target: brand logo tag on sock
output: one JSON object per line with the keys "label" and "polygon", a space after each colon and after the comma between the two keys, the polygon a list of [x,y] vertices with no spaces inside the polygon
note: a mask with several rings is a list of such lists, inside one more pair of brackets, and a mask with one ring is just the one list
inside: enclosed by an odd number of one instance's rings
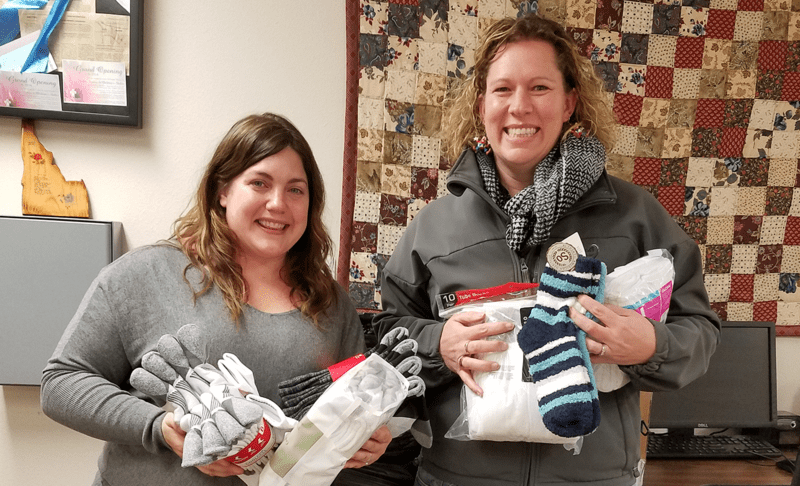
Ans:
{"label": "brand logo tag on sock", "polygon": [[559,272],[565,272],[574,270],[578,257],[578,253],[575,247],[567,243],[561,242],[552,245],[547,252],[547,262],[550,266],[550,267]]}

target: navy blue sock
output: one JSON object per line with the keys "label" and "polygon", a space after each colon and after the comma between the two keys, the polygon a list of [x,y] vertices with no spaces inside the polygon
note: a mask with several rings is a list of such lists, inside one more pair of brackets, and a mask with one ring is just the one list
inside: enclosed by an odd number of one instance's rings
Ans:
{"label": "navy blue sock", "polygon": [[531,377],[538,386],[539,409],[546,427],[554,434],[563,437],[578,437],[590,433],[596,429],[600,421],[599,402],[591,364],[585,341],[586,335],[569,317],[569,309],[578,294],[586,294],[602,303],[604,295],[605,264],[595,259],[579,256],[573,271],[559,272],[546,265],[537,292],[537,302],[523,328],[518,335],[518,342],[528,361]]}

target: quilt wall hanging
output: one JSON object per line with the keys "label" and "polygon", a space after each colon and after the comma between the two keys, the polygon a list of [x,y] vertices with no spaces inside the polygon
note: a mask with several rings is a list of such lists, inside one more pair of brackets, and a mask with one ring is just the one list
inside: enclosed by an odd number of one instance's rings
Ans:
{"label": "quilt wall hanging", "polygon": [[347,0],[347,58],[348,84],[340,251],[336,275],[361,311],[380,310],[380,273],[405,228],[423,206],[445,193],[445,182],[451,162],[443,157],[439,135],[443,100],[452,81],[470,73],[480,32],[499,19],[531,10],[562,23],[598,68],[619,123],[618,140],[608,159],[608,172],[646,188],[698,244],[704,257],[704,279],[713,308],[724,321],[764,320],[777,322],[778,335],[800,335],[800,167],[800,0],[539,0]]}

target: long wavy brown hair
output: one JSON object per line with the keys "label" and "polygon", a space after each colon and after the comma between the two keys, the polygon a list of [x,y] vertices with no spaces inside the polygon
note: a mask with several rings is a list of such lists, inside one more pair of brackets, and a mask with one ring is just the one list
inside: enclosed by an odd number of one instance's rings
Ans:
{"label": "long wavy brown hair", "polygon": [[252,165],[287,148],[293,149],[301,158],[308,181],[310,198],[306,231],[287,254],[282,277],[291,288],[291,297],[301,311],[318,325],[321,315],[339,299],[335,281],[326,261],[332,249],[332,243],[322,220],[325,197],[323,181],[315,158],[307,141],[292,123],[280,115],[266,113],[248,116],[235,123],[218,145],[205,171],[194,198],[194,204],[174,224],[171,242],[181,248],[191,261],[184,274],[193,266],[203,273],[200,289],[194,289],[196,298],[216,285],[221,291],[232,318],[238,323],[247,299],[247,285],[242,275],[242,268],[237,262],[237,240],[226,222],[225,208],[220,205],[220,193],[227,184]]}
{"label": "long wavy brown hair", "polygon": [[552,45],[556,52],[556,62],[565,82],[567,92],[573,89],[577,92],[577,104],[572,116],[562,129],[562,136],[573,127],[580,125],[590,134],[598,138],[608,151],[612,148],[615,136],[615,120],[602,88],[603,84],[589,59],[580,53],[577,45],[557,22],[530,13],[517,18],[507,18],[497,21],[484,32],[480,46],[475,53],[475,65],[472,75],[455,86],[445,104],[446,113],[443,122],[443,141],[446,145],[446,153],[451,162],[455,160],[463,149],[468,146],[475,147],[474,139],[486,133],[479,115],[479,103],[486,90],[487,75],[492,62],[503,47],[512,43],[527,40],[543,40]]}

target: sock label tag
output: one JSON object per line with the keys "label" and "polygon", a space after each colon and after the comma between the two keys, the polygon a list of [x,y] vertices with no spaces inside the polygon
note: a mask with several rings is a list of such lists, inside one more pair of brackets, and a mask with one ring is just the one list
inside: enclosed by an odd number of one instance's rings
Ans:
{"label": "sock label tag", "polygon": [[565,242],[554,243],[547,251],[546,258],[551,268],[559,272],[568,272],[574,270],[578,259],[578,253],[575,247]]}
{"label": "sock label tag", "polygon": [[440,312],[454,307],[476,302],[487,302],[500,301],[528,295],[532,295],[532,291],[538,287],[538,283],[529,283],[509,282],[499,286],[480,289],[473,289],[463,290],[438,294],[436,297],[437,304]]}

